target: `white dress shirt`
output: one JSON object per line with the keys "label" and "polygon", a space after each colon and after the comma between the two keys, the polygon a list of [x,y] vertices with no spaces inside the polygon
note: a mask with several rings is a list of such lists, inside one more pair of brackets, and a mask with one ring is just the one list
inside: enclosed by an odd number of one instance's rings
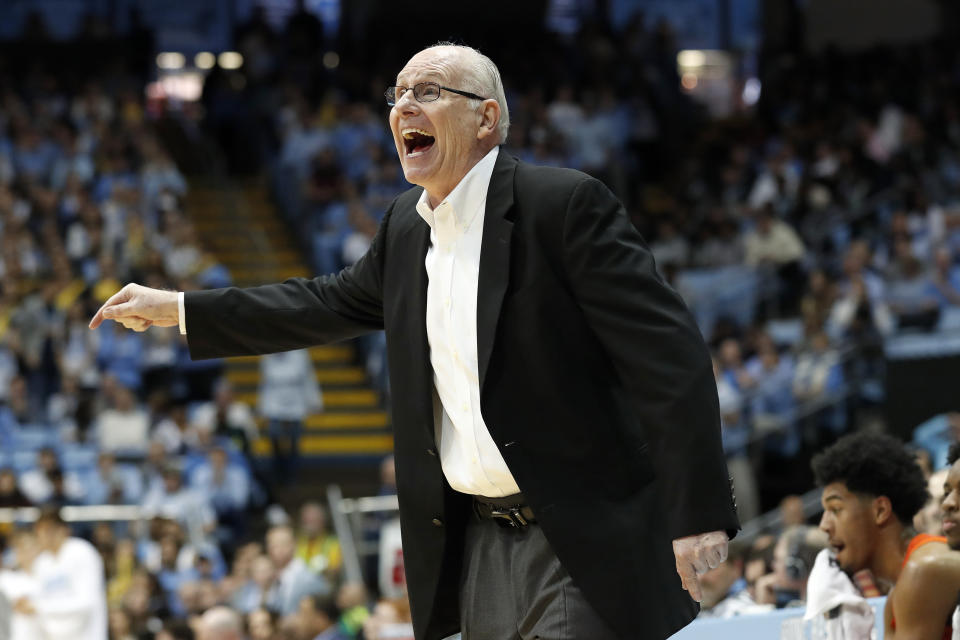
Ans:
{"label": "white dress shirt", "polygon": [[[488,188],[499,149],[494,148],[466,174],[454,189],[435,209],[431,208],[425,190],[415,208],[430,227],[430,246],[424,259],[428,280],[426,324],[436,391],[440,401],[438,448],[443,471],[452,488],[463,493],[493,497],[501,497],[519,493],[519,488],[490,434],[481,416],[477,335],[477,297],[483,226]],[[186,333],[182,292],[178,298],[181,333]]]}
{"label": "white dress shirt", "polygon": [[428,279],[426,323],[435,387],[441,404],[438,447],[443,471],[452,488],[463,493],[495,497],[511,495],[519,492],[518,486],[493,440],[481,416],[477,340],[477,302],[479,267],[487,192],[498,152],[496,147],[471,169],[449,195],[435,209],[431,209],[425,190],[416,209],[430,227],[430,245],[425,260]]}

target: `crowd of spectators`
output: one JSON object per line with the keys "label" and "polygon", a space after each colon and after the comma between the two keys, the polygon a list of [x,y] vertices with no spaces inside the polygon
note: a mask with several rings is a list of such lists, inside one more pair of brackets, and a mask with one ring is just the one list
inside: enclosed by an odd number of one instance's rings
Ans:
{"label": "crowd of spectators", "polygon": [[[215,515],[192,515],[185,510],[171,511],[133,524],[100,522],[88,529],[73,527],[92,541],[88,573],[104,574],[79,576],[106,593],[85,602],[75,593],[69,620],[64,612],[53,622],[19,610],[14,622],[12,640],[31,640],[37,637],[64,638],[62,628],[82,629],[86,618],[99,616],[105,598],[110,640],[192,640],[201,635],[212,610],[221,612],[236,628],[236,637],[254,640],[375,640],[382,638],[413,638],[406,598],[382,598],[371,601],[364,584],[344,581],[339,541],[328,531],[326,509],[318,502],[306,502],[300,509],[298,523],[292,523],[283,511],[273,512],[263,537],[245,536],[242,543],[230,545],[217,544],[214,527],[203,529],[204,522],[215,523]],[[38,610],[56,600],[56,587],[41,582],[37,573],[41,564],[60,561],[43,553],[39,533],[27,527],[5,532],[9,545],[0,574],[0,600],[14,602],[26,593]],[[216,511],[198,490],[190,498],[172,482],[177,476],[164,476],[168,489],[177,491],[181,505]],[[36,635],[17,635],[31,630]]]}

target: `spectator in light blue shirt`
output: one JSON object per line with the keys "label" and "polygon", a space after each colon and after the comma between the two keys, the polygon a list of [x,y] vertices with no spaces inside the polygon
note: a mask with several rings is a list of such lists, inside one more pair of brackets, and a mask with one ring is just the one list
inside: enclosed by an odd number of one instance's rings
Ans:
{"label": "spectator in light blue shirt", "polygon": [[125,468],[117,465],[115,456],[109,452],[101,452],[98,458],[97,468],[86,476],[83,483],[84,489],[83,499],[84,503],[92,505],[101,504],[138,504],[143,494],[142,478],[135,468]]}
{"label": "spectator in light blue shirt", "polygon": [[243,515],[250,498],[250,479],[249,472],[239,464],[230,463],[226,451],[219,447],[211,450],[206,461],[196,467],[191,475],[190,484],[194,490],[204,495],[214,509],[219,524],[218,537],[223,541],[231,541],[242,535],[244,528],[244,520]]}

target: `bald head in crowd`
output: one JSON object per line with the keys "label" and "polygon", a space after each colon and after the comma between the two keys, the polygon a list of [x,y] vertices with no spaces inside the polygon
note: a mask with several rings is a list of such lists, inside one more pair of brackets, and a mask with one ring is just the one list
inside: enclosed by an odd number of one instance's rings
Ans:
{"label": "bald head in crowd", "polygon": [[219,606],[210,609],[202,615],[198,629],[198,640],[244,640],[242,622],[240,616],[234,611],[226,607]]}

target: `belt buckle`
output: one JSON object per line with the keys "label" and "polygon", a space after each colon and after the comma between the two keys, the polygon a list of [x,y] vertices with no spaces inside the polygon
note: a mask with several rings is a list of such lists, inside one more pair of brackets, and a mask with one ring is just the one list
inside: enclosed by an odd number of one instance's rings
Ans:
{"label": "belt buckle", "polygon": [[495,507],[491,509],[490,515],[502,526],[512,528],[522,528],[528,526],[529,522],[523,516],[518,507],[503,508]]}

